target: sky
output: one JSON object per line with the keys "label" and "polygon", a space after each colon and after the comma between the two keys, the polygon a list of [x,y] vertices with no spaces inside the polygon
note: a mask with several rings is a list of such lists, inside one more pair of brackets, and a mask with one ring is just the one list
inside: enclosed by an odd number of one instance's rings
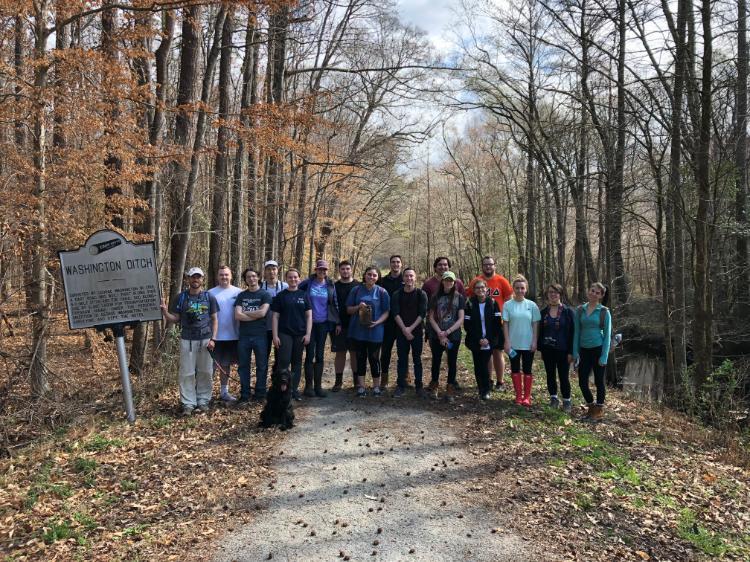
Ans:
{"label": "sky", "polygon": [[451,48],[450,35],[448,30],[455,19],[455,9],[458,4],[458,0],[398,0],[399,11],[402,21],[407,22],[427,32],[434,45],[443,52]]}

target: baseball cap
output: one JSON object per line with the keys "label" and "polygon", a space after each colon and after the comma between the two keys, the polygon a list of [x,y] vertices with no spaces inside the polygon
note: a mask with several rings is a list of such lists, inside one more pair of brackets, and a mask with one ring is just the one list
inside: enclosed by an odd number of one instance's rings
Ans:
{"label": "baseball cap", "polygon": [[453,272],[449,271],[445,271],[442,276],[442,280],[449,279],[453,280],[454,281],[456,280],[456,276]]}
{"label": "baseball cap", "polygon": [[269,260],[264,263],[264,268],[266,267],[273,266],[278,267],[279,265],[277,261],[273,260]]}
{"label": "baseball cap", "polygon": [[195,275],[200,275],[201,277],[205,276],[203,271],[201,268],[197,267],[192,267],[187,273],[187,277],[191,277]]}
{"label": "baseball cap", "polygon": [[316,264],[315,269],[328,269],[328,262],[325,260],[320,259],[322,260],[317,260]]}

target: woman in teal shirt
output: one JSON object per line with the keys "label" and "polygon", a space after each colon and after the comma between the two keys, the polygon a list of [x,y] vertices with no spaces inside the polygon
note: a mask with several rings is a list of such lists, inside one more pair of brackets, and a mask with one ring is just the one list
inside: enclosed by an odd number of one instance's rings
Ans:
{"label": "woman in teal shirt", "polygon": [[[606,391],[605,376],[611,337],[611,313],[604,305],[607,289],[603,284],[596,282],[591,285],[588,291],[588,302],[578,307],[576,315],[573,350],[573,356],[578,366],[579,385],[589,410],[583,418],[595,421],[602,419]],[[596,388],[596,404],[589,386],[589,376],[593,369]]]}

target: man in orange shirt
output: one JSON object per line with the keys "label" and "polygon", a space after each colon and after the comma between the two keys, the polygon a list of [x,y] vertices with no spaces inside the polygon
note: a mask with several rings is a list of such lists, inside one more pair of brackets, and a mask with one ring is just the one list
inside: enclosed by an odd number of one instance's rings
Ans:
{"label": "man in orange shirt", "polygon": [[[476,281],[480,279],[484,281],[487,285],[489,296],[497,302],[501,313],[502,311],[504,302],[511,298],[513,294],[513,290],[508,280],[504,277],[496,273],[495,259],[489,255],[482,258],[482,274],[474,278],[469,285],[467,292],[468,297],[473,296],[473,288]],[[494,347],[492,351],[492,361],[496,375],[495,391],[504,391],[503,376],[505,368],[505,360],[503,352],[504,341],[501,336],[499,346]]]}

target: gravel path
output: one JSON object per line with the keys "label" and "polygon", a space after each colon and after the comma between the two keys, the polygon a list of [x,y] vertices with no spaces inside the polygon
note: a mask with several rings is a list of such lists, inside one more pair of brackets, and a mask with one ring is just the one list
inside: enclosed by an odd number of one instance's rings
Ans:
{"label": "gravel path", "polygon": [[216,561],[285,560],[395,560],[422,561],[455,560],[502,561],[540,559],[532,555],[530,545],[506,530],[499,516],[475,505],[477,490],[469,491],[464,483],[467,476],[490,468],[464,450],[459,436],[437,412],[426,410],[424,403],[411,396],[398,399],[384,397],[356,399],[349,390],[320,399],[307,399],[297,410],[299,424],[289,433],[279,454],[275,480],[268,483],[259,499],[263,508],[251,523],[220,540]]}

